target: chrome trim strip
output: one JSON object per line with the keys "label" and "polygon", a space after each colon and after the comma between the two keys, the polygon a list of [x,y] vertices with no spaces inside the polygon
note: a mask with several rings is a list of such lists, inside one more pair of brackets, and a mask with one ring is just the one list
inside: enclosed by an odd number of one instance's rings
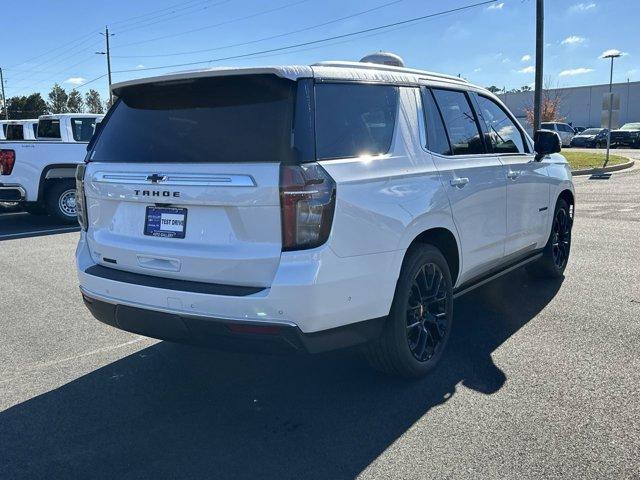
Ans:
{"label": "chrome trim strip", "polygon": [[80,285],[81,293],[91,298],[115,305],[122,305],[171,314],[208,319],[214,318],[232,323],[240,323],[249,322],[256,323],[261,322],[271,324],[279,324],[285,326],[298,327],[295,323],[288,321],[266,318],[231,318],[212,314],[210,315],[194,312],[190,312],[162,307],[145,305],[137,302],[125,301],[108,296],[96,293]]}
{"label": "chrome trim strip", "polygon": [[[195,174],[161,173],[156,172],[144,173],[112,172],[97,172],[92,175],[91,181],[98,183],[135,184],[155,185],[160,186],[204,186],[227,187],[255,187],[256,183],[252,176],[241,174]],[[154,183],[146,179],[155,173],[165,178],[162,181]]]}
{"label": "chrome trim strip", "polygon": [[26,193],[25,189],[21,186],[18,185],[14,186],[10,186],[6,185],[0,187],[0,190],[16,190],[20,193],[22,201],[26,198]]}

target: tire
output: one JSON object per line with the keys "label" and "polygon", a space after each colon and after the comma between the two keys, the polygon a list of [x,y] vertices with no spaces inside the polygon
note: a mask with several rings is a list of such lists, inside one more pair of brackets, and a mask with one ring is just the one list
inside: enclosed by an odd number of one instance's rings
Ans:
{"label": "tire", "polygon": [[75,199],[75,182],[72,180],[62,180],[54,183],[47,189],[46,196],[46,211],[52,216],[63,223],[70,224],[77,223],[77,217]]}
{"label": "tire", "polygon": [[436,367],[443,355],[451,333],[453,314],[452,282],[449,267],[442,253],[434,246],[425,244],[413,247],[408,251],[402,266],[389,316],[380,337],[365,346],[365,356],[373,368],[388,374],[410,378],[419,378],[430,372]]}
{"label": "tire", "polygon": [[562,199],[558,199],[554,212],[551,232],[548,240],[543,250],[541,258],[527,267],[527,271],[533,276],[539,278],[559,278],[563,276],[569,258],[571,243],[571,237],[572,221],[570,214],[569,206],[566,201]]}

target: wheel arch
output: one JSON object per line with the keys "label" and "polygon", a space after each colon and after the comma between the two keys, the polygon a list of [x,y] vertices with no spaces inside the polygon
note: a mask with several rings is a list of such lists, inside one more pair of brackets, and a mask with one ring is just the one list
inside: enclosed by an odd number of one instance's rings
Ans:
{"label": "wheel arch", "polygon": [[45,201],[46,191],[53,182],[64,180],[73,180],[75,177],[75,171],[77,167],[78,163],[70,163],[68,164],[52,164],[48,165],[42,170],[38,187],[38,197],[35,203],[41,203]]}
{"label": "wheel arch", "polygon": [[573,192],[569,189],[563,189],[558,196],[558,199],[563,199],[569,206],[570,212],[569,212],[571,217],[573,217],[575,204],[575,197]]}
{"label": "wheel arch", "polygon": [[452,284],[455,285],[459,276],[461,264],[460,257],[460,251],[459,244],[454,234],[450,229],[442,227],[432,227],[418,234],[409,245],[407,251],[416,245],[423,244],[428,244],[432,245],[440,250],[448,264],[450,269],[452,280]]}

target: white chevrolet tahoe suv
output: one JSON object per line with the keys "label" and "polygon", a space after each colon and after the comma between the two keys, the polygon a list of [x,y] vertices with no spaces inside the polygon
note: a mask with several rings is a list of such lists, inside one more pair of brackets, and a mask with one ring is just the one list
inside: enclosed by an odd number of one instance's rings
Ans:
{"label": "white chevrolet tahoe suv", "polygon": [[78,208],[82,231],[75,256],[84,303],[98,320],[128,331],[172,341],[237,348],[315,352],[360,344],[374,367],[410,378],[428,373],[440,360],[451,332],[455,297],[505,272],[526,264],[533,275],[561,277],[569,256],[574,199],[571,173],[554,132],[537,132],[535,146],[503,104],[493,94],[456,77],[376,64],[333,62],[314,65],[196,71],[114,84],[113,91],[118,98],[89,147],[86,162],[77,169]]}

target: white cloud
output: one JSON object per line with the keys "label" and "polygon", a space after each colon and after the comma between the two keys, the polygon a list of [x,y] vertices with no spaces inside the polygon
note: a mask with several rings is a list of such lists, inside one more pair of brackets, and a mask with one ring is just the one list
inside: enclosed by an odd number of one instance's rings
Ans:
{"label": "white cloud", "polygon": [[572,76],[590,73],[594,70],[590,68],[579,67],[581,68],[570,69],[561,71],[558,76]]}
{"label": "white cloud", "polygon": [[145,65],[141,64],[139,64],[135,67],[139,69],[141,68],[145,68]]}
{"label": "white cloud", "polygon": [[472,71],[476,73],[477,73],[483,70],[481,69],[483,68],[477,67],[479,68],[476,68]]}
{"label": "white cloud", "polygon": [[575,35],[572,35],[568,37],[561,41],[561,45],[570,45],[583,44],[586,39],[583,37]]}
{"label": "white cloud", "polygon": [[76,86],[80,85],[86,81],[87,80],[83,77],[71,77],[67,79],[62,83],[67,83]]}
{"label": "white cloud", "polygon": [[504,5],[505,5],[504,2],[500,2],[498,3],[493,3],[486,8],[489,10],[499,10],[503,9]]}
{"label": "white cloud", "polygon": [[521,61],[522,62],[527,62],[531,60],[531,55],[527,54],[526,54],[522,56]]}
{"label": "white cloud", "polygon": [[518,73],[534,73],[535,71],[535,67],[533,66],[528,66],[518,70]]}
{"label": "white cloud", "polygon": [[596,3],[592,2],[587,2],[585,3],[579,3],[572,6],[571,6],[569,10],[573,12],[584,12],[595,9],[596,7]]}
{"label": "white cloud", "polygon": [[614,49],[610,49],[605,51],[600,55],[600,58],[604,58],[606,57],[619,55],[620,56],[627,56],[628,54],[629,53],[618,51],[620,50]]}

